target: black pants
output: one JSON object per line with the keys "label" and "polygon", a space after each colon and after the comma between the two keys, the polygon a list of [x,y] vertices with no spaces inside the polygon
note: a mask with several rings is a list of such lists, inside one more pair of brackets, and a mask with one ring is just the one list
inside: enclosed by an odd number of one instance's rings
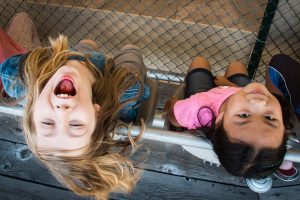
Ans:
{"label": "black pants", "polygon": [[[214,83],[214,78],[211,72],[203,68],[196,68],[188,73],[186,79],[185,99],[192,95],[196,93],[205,92],[215,87],[216,87]],[[228,77],[229,80],[235,84],[241,87],[245,86],[251,82],[249,77],[248,76],[244,74],[238,73]]]}

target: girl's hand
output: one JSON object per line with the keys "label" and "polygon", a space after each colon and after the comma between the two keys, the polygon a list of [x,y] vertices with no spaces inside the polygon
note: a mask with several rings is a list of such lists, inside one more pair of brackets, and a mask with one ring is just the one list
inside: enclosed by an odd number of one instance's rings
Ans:
{"label": "girl's hand", "polygon": [[215,75],[214,84],[217,86],[233,86],[237,87],[238,86],[227,79],[227,78],[223,76],[217,75],[216,77]]}

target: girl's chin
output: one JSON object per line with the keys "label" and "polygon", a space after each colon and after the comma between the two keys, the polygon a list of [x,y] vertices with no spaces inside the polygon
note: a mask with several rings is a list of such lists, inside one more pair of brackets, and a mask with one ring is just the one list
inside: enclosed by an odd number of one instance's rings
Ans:
{"label": "girl's chin", "polygon": [[245,87],[244,86],[244,90],[246,93],[250,93],[249,92],[257,90],[258,91],[263,91],[261,92],[266,93],[268,91],[266,87],[262,84],[258,83],[252,83],[250,84]]}

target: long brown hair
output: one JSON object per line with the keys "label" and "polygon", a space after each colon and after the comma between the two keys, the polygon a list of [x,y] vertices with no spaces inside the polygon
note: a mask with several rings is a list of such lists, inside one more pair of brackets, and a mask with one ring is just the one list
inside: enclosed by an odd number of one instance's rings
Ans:
{"label": "long brown hair", "polygon": [[[123,68],[115,68],[113,61],[109,59],[102,73],[89,61],[88,57],[81,53],[68,50],[67,38],[63,36],[59,36],[55,41],[50,39],[51,47],[36,49],[29,54],[24,64],[24,73],[22,76],[28,90],[27,95],[27,103],[24,114],[23,123],[25,138],[30,149],[35,155],[54,175],[59,180],[71,190],[77,194],[82,195],[94,196],[98,199],[107,199],[110,192],[120,190],[127,192],[132,190],[139,176],[139,172],[135,170],[132,163],[123,153],[125,148],[133,146],[138,138],[133,139],[129,136],[127,140],[118,141],[114,140],[114,130],[119,126],[118,119],[118,114],[121,108],[126,104],[139,98],[138,96],[126,102],[120,103],[120,98],[123,92],[135,83],[142,82],[141,77],[137,72],[133,72]],[[101,105],[101,111],[97,117],[96,127],[92,135],[89,146],[81,156],[72,156],[58,155],[52,151],[39,149],[36,145],[36,132],[33,120],[33,112],[34,104],[40,93],[48,81],[59,68],[65,64],[70,57],[77,57],[83,58],[81,62],[88,68],[95,77],[96,81],[92,88],[93,97],[92,102]]]}

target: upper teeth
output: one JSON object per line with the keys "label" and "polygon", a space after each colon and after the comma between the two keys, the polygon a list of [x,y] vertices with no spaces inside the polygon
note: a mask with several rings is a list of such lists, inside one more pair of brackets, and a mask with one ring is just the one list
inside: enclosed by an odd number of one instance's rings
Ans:
{"label": "upper teeth", "polygon": [[67,98],[65,97],[70,97],[72,95],[64,94],[57,94],[58,97],[62,97]]}

